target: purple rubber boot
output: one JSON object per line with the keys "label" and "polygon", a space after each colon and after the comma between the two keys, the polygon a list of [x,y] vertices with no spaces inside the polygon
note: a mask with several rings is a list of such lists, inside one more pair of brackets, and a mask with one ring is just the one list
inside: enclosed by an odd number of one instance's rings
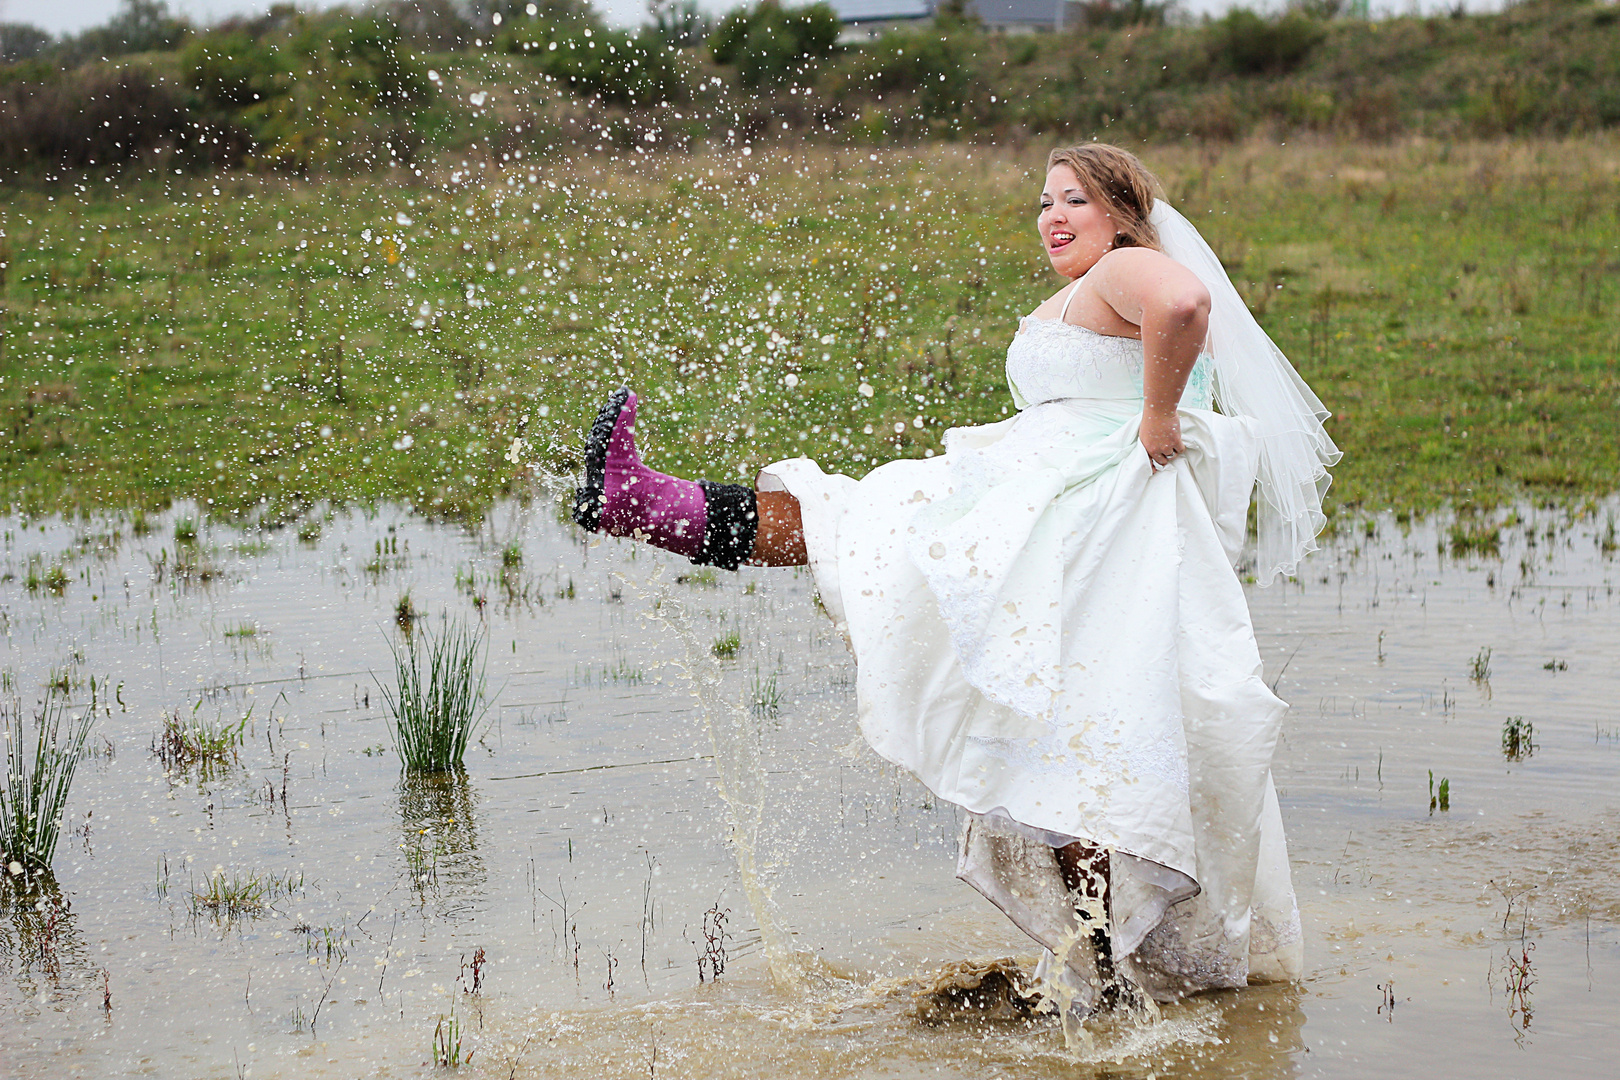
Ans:
{"label": "purple rubber boot", "polygon": [[703,554],[708,515],[706,494],[701,484],[652,471],[640,461],[633,436],[638,398],[626,387],[614,392],[599,412],[585,444],[586,484],[576,491],[574,517],[582,527],[616,536],[634,536],[695,561]]}

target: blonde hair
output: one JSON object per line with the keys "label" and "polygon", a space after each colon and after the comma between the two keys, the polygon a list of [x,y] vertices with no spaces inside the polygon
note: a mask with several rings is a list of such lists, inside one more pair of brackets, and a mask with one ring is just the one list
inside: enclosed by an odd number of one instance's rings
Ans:
{"label": "blonde hair", "polygon": [[1158,250],[1160,245],[1156,229],[1149,219],[1158,194],[1162,189],[1157,179],[1136,156],[1115,146],[1099,143],[1090,143],[1078,146],[1054,149],[1048,156],[1048,170],[1060,165],[1070,168],[1076,175],[1086,193],[1093,199],[1102,203],[1116,224],[1115,247],[1139,246]]}

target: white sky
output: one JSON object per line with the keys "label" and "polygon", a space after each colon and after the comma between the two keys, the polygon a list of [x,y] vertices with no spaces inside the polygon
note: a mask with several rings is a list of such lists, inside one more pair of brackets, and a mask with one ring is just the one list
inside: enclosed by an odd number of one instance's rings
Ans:
{"label": "white sky", "polygon": [[[0,0],[0,21],[31,23],[55,34],[78,31],[107,21],[120,7],[120,0]],[[172,9],[204,25],[228,15],[263,11],[269,7],[269,0],[169,0]],[[645,0],[592,0],[604,11],[609,22],[620,25],[635,25],[645,20]],[[1431,10],[1453,6],[1445,0],[1371,0],[1373,10]],[[1231,0],[1182,0],[1186,9],[1197,13],[1222,11],[1233,5]],[[739,0],[705,0],[702,6],[715,11],[724,11],[735,5]],[[1469,9],[1480,10],[1499,6],[1498,0],[1463,0]],[[300,0],[301,6],[311,7],[331,6],[319,0]],[[1264,0],[1245,5],[1260,8],[1274,6]],[[364,0],[355,0],[356,7]]]}

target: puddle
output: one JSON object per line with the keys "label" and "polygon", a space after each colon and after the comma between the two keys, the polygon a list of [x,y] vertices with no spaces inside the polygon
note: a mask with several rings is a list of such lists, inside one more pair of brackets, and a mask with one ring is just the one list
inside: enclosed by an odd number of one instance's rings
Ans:
{"label": "puddle", "polygon": [[[52,681],[104,709],[72,795],[56,862],[62,898],[0,917],[0,1007],[8,1018],[7,1070],[16,1076],[416,1076],[459,1036],[467,1076],[1319,1076],[1586,1076],[1620,1049],[1606,1004],[1620,982],[1620,612],[1601,522],[1523,510],[1494,555],[1451,559],[1435,526],[1342,538],[1310,560],[1298,581],[1249,592],[1268,673],[1292,707],[1275,766],[1308,937],[1305,982],[1204,997],[1169,1009],[1154,1030],[1100,1030],[1086,1060],[1072,1061],[1050,1021],[944,1019],[917,998],[942,965],[1030,956],[1026,941],[953,874],[958,817],[857,742],[851,661],[815,604],[808,574],[760,570],[711,575],[649,549],[581,538],[548,504],[507,504],[475,534],[394,511],[333,515],[318,531],[245,532],[205,521],[193,542],[176,541],[177,509],[137,536],[130,520],[4,521],[0,605],[5,691],[31,701]],[[388,679],[404,596],[423,626],[450,616],[483,621],[494,707],[460,777],[402,783],[376,678]],[[205,770],[153,752],[166,716],[245,725],[234,757]],[[261,881],[262,908],[231,913],[194,901],[214,876]],[[1504,726],[1517,717],[1518,753],[1504,753]]]}

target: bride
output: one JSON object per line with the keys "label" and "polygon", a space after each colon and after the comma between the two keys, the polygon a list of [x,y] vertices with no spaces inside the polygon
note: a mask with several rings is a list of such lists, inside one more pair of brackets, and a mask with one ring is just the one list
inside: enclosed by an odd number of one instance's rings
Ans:
{"label": "bride", "polygon": [[634,446],[636,395],[622,387],[604,404],[586,441],[586,476],[573,511],[583,528],[642,539],[708,565],[810,565],[823,602],[855,652],[860,726],[873,749],[967,812],[957,872],[1043,947],[1042,984],[1074,1016],[1117,1000],[1171,1000],[1193,992],[1299,977],[1304,951],[1270,762],[1285,705],[1268,690],[1237,572],[1252,494],[1258,487],[1256,554],[1260,581],[1293,572],[1324,524],[1321,502],[1338,452],[1321,425],[1327,411],[1258,326],[1199,233],[1157,195],[1157,181],[1131,153],[1092,143],[1051,152],[1035,225],[1053,269],[1070,282],[1024,319],[1007,352],[1006,375],[1018,414],[1002,423],[948,431],[942,457],[888,462],[857,482],[799,458],[766,466],[754,488],[670,478],[643,465]]}

